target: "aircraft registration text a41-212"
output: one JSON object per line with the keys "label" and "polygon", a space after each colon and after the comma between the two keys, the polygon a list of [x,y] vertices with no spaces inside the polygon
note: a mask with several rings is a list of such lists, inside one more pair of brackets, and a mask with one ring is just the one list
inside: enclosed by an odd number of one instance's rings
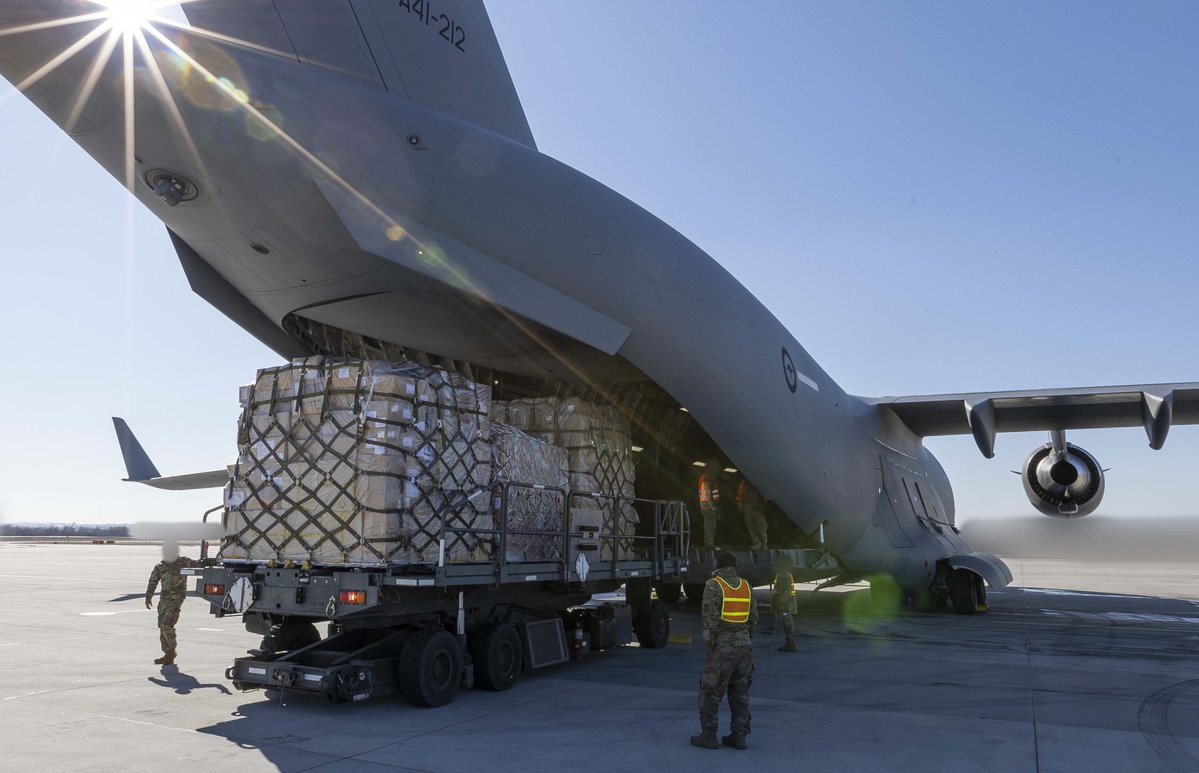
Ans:
{"label": "aircraft registration text a41-212", "polygon": [[431,30],[436,30],[440,37],[461,51],[465,52],[466,30],[447,14],[443,13],[434,13],[432,0],[398,0],[398,8],[409,11],[409,13]]}

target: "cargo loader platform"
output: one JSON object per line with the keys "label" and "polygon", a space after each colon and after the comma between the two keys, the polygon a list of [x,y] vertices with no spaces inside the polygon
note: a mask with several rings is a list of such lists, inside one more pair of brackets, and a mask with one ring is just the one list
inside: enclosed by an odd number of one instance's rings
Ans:
{"label": "cargo loader platform", "polygon": [[[277,689],[322,694],[335,703],[399,693],[417,705],[444,706],[461,685],[502,691],[514,685],[522,672],[566,661],[572,652],[607,649],[637,640],[644,647],[661,648],[669,641],[670,617],[666,605],[650,596],[653,583],[688,574],[690,525],[684,503],[560,490],[532,484],[506,483],[500,489],[495,529],[460,525],[450,507],[440,517],[440,541],[466,538],[490,559],[447,561],[442,551],[435,562],[395,562],[382,565],[333,566],[291,561],[224,561],[217,567],[186,570],[197,577],[196,590],[209,600],[214,616],[241,615],[248,630],[264,635],[261,647],[235,662],[226,674],[238,689]],[[509,506],[533,492],[559,511],[549,514],[562,527],[552,530],[508,529]],[[617,590],[624,585],[626,602],[591,602],[591,596]],[[328,623],[328,637],[322,637],[315,624]]]}

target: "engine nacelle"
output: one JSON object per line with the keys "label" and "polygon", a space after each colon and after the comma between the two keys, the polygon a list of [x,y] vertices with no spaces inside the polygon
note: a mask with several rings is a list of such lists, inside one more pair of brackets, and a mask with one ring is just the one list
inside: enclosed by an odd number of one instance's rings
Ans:
{"label": "engine nacelle", "polygon": [[1099,505],[1104,492],[1104,473],[1097,460],[1081,447],[1066,443],[1063,450],[1057,452],[1051,442],[1032,451],[1025,461],[1022,470],[1022,478],[1026,494],[1034,507],[1043,514],[1057,518],[1078,518],[1092,513]]}

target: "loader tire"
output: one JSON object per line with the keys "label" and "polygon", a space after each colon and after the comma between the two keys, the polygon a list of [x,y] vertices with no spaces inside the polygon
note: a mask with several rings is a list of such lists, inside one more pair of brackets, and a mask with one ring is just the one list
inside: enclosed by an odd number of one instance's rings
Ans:
{"label": "loader tire", "polygon": [[315,625],[309,621],[289,620],[280,626],[279,630],[274,635],[278,651],[286,651],[297,650],[320,641],[321,637]]}
{"label": "loader tire", "polygon": [[456,637],[442,629],[428,629],[417,632],[406,640],[401,650],[398,667],[398,680],[401,694],[413,704],[426,707],[438,707],[450,703],[459,687],[463,671],[463,653]]}
{"label": "loader tire", "polygon": [[505,691],[514,686],[523,669],[523,649],[520,636],[514,625],[498,623],[486,623],[478,627],[469,635],[468,646],[474,668],[475,685],[483,689],[494,691]]}
{"label": "loader tire", "polygon": [[651,649],[659,649],[665,647],[669,641],[671,620],[668,608],[662,601],[653,601],[646,611],[635,612],[634,629],[640,646]]}

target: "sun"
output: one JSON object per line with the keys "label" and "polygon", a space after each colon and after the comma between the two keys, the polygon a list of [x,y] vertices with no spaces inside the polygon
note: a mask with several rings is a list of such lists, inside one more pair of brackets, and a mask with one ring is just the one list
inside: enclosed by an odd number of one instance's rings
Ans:
{"label": "sun", "polygon": [[156,13],[164,4],[161,0],[90,0],[103,8],[108,22],[112,27],[122,32],[129,31],[143,27],[155,17]]}

